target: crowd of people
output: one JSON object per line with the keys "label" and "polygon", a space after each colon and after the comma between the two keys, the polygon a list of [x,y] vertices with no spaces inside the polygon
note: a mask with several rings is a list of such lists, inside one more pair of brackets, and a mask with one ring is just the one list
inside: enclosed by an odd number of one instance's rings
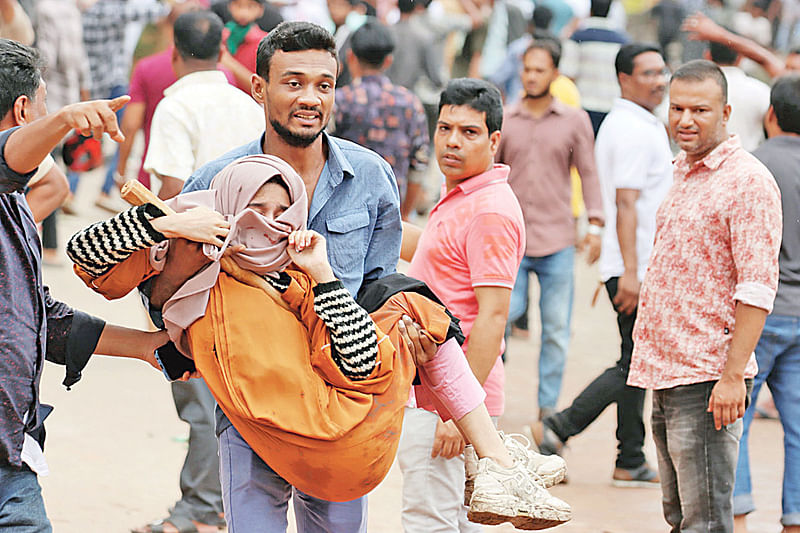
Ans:
{"label": "crowd of people", "polygon": [[[132,530],[136,532],[286,531],[289,499],[293,500],[298,531],[366,532],[367,497],[396,459],[403,477],[401,521],[406,532],[480,531],[484,524],[510,523],[520,529],[545,529],[571,520],[571,505],[548,492],[568,474],[560,452],[611,404],[616,404],[618,452],[611,482],[620,487],[660,487],[664,518],[672,532],[747,532],[747,515],[754,510],[747,437],[765,382],[784,429],[783,532],[800,533],[800,420],[792,417],[800,396],[792,377],[800,366],[800,260],[796,256],[800,202],[800,9],[799,0],[659,0],[433,0],[161,1],[153,0],[0,0],[0,318],[0,531],[51,532],[37,477],[47,472],[43,422],[51,408],[38,403],[43,361],[65,365],[64,386],[74,386],[93,353],[141,359],[168,376],[177,414],[191,429],[179,481],[181,497],[162,518]],[[571,321],[576,260],[582,255],[597,271],[618,318],[620,358],[573,399],[560,395],[570,341],[582,328]],[[540,329],[537,402],[521,437],[496,430],[504,409],[506,338],[527,333],[531,272],[537,276]],[[64,266],[68,261],[88,288],[112,300],[138,290],[155,331],[116,327],[53,299],[42,280],[42,265]],[[58,217],[76,213],[81,173],[98,168],[105,176],[93,204],[115,215],[70,236],[59,234]],[[645,458],[645,391],[652,390],[651,430],[658,457]],[[129,177],[145,187],[134,207],[122,201],[119,191]]]}

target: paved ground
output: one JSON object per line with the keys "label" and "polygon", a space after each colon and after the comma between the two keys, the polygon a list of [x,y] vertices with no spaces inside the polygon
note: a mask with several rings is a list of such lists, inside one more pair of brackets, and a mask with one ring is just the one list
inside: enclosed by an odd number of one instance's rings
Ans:
{"label": "paved ground", "polygon": [[[63,368],[47,364],[41,389],[42,400],[58,407],[48,421],[48,441],[46,451],[52,474],[41,479],[48,508],[56,533],[100,532],[117,533],[165,515],[168,506],[178,497],[178,474],[184,454],[187,429],[176,417],[167,382],[160,375],[142,363],[98,357],[89,363],[82,381],[69,392],[62,388]],[[615,456],[615,414],[612,406],[586,433],[571,440],[567,455],[570,483],[553,489],[554,493],[572,504],[575,518],[557,531],[577,533],[658,533],[668,531],[660,511],[660,491],[649,489],[617,489],[609,484]],[[613,313],[604,293],[594,308],[588,306],[598,278],[595,270],[582,266],[578,269],[573,335],[561,404],[568,402],[585,384],[616,360],[619,342]],[[754,482],[759,510],[751,516],[752,533],[778,533],[782,463],[781,428],[776,421],[755,421],[751,443]],[[503,430],[516,433],[536,412],[535,397],[538,342],[535,330],[530,341],[511,339],[507,367],[507,411],[500,424]],[[67,267],[46,267],[44,277],[56,297],[117,324],[145,328],[144,313],[133,296],[111,304],[88,290]],[[370,531],[374,533],[400,533],[400,473],[395,467],[381,486],[370,495]],[[83,216],[60,218],[61,242],[78,229],[106,215],[89,204],[99,184],[95,175],[80,185],[78,206]],[[648,434],[647,458],[654,463],[655,453]],[[513,531],[511,527],[499,527],[486,530]]]}

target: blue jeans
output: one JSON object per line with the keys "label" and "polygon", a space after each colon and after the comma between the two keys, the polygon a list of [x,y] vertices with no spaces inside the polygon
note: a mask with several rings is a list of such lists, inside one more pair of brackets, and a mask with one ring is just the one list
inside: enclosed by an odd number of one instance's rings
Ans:
{"label": "blue jeans", "polygon": [[540,287],[541,345],[539,359],[539,378],[538,401],[539,408],[555,408],[561,388],[570,334],[570,325],[574,287],[574,268],[575,248],[571,246],[550,255],[541,257],[526,256],[522,259],[510,300],[509,323],[513,322],[523,314],[526,307],[529,291],[529,276],[531,272],[536,274]]}
{"label": "blue jeans", "polygon": [[741,419],[717,431],[714,426],[713,414],[706,411],[711,391],[716,382],[705,382],[653,391],[652,430],[658,457],[658,467],[661,480],[663,513],[672,533],[733,533],[733,487],[739,444],[743,424]]}
{"label": "blue jeans", "polygon": [[747,436],[754,416],[756,399],[762,385],[766,382],[772,394],[784,431],[784,467],[781,523],[785,526],[800,525],[800,317],[769,315],[755,351],[759,369],[753,385],[753,399],[744,416],[744,428],[740,446],[734,493],[734,513],[738,515],[748,513],[755,510],[752,494]]}
{"label": "blue jeans", "polygon": [[[101,189],[104,194],[109,194],[114,184],[114,173],[117,169],[119,158],[119,149],[118,145],[111,159],[107,164],[107,172]],[[126,94],[128,89],[124,86],[113,86],[108,99],[113,99]],[[116,116],[118,123],[121,123],[122,117],[125,109],[123,108],[116,111]]]}
{"label": "blue jeans", "polygon": [[225,514],[229,533],[286,533],[288,502],[292,495],[298,533],[367,533],[367,496],[348,502],[329,502],[312,497],[294,488],[267,465],[250,447],[233,426],[229,426],[219,435],[220,459],[220,473]]}
{"label": "blue jeans", "polygon": [[52,528],[46,513],[36,474],[25,465],[19,468],[4,464],[0,468],[0,531],[7,533],[52,533]]}

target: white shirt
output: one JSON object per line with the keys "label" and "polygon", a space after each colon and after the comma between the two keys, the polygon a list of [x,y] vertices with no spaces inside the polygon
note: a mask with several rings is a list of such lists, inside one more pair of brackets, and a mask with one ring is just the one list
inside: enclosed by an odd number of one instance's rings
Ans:
{"label": "white shirt", "polygon": [[720,66],[728,81],[728,102],[731,106],[731,115],[727,125],[728,134],[735,134],[739,136],[743,148],[749,152],[755,150],[765,139],[763,129],[763,119],[770,105],[770,87],[764,83],[748,75],[740,68],[736,66]]}
{"label": "white shirt", "polygon": [[616,232],[616,189],[634,189],[640,192],[635,205],[637,217],[636,236],[637,268],[638,280],[643,279],[653,246],[656,229],[656,212],[671,186],[673,177],[672,158],[668,136],[664,125],[650,112],[629,100],[620,98],[614,101],[613,107],[600,127],[595,143],[595,157],[602,191],[606,221],[599,265],[599,271],[603,281],[623,275],[625,269]]}
{"label": "white shirt", "polygon": [[187,180],[197,168],[239,146],[250,142],[265,130],[264,111],[249,95],[229,84],[224,74],[216,69],[191,73],[179,79],[164,91],[164,97],[155,110],[152,122],[150,142],[144,166],[146,171],[183,180]]}

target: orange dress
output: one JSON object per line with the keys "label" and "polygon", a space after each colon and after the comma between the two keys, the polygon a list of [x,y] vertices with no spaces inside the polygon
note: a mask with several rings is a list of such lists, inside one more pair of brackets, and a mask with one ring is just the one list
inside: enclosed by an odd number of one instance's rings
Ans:
{"label": "orange dress", "polygon": [[[194,360],[220,407],[249,445],[276,473],[307,494],[329,501],[349,501],[368,493],[388,474],[398,446],[404,410],[416,368],[396,325],[404,313],[423,325],[437,344],[445,341],[450,320],[443,307],[416,293],[397,293],[371,315],[377,326],[379,361],[369,379],[353,381],[342,374],[330,355],[330,336],[326,326],[313,310],[312,282],[304,273],[288,271],[293,281],[282,297],[291,310],[284,309],[262,290],[241,283],[222,272],[211,292],[205,315],[190,326],[188,336]],[[141,250],[97,279],[75,266],[76,272],[91,288],[111,299],[123,296],[145,279],[157,274]]]}

